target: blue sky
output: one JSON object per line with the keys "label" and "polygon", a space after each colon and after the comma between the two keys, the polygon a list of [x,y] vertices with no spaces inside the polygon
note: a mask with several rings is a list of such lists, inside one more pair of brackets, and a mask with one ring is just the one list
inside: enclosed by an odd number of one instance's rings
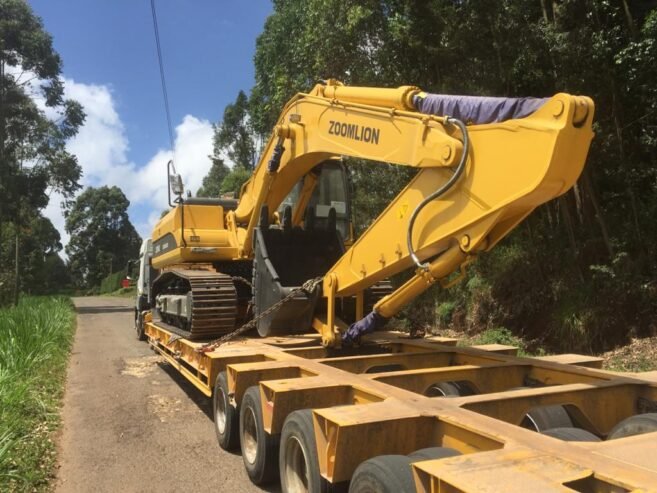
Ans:
{"label": "blue sky", "polygon": [[[85,174],[84,185],[120,185],[131,201],[130,217],[141,234],[148,234],[155,219],[166,206],[166,177],[164,166],[168,158],[169,142],[163,105],[149,0],[68,0],[64,2],[49,0],[28,0],[54,39],[54,46],[64,61],[63,73],[68,96],[77,99],[85,106],[88,116],[85,126],[71,144],[70,149],[77,154]],[[240,89],[248,91],[253,84],[253,57],[256,39],[272,9],[270,0],[252,0],[245,2],[218,0],[156,0],[158,18],[173,125],[175,129],[177,165],[190,187],[194,192],[210,165],[207,155],[211,149],[211,123],[220,120],[225,106],[234,100]],[[59,210],[59,199],[53,196],[46,213],[61,231],[63,223]]]}

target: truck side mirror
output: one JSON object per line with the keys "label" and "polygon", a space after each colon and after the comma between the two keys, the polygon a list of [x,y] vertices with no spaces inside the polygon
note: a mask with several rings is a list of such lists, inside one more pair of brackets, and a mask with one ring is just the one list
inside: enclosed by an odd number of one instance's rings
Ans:
{"label": "truck side mirror", "polygon": [[168,201],[170,207],[174,207],[171,198],[171,193],[177,197],[173,202],[179,203],[183,201],[182,196],[184,193],[184,187],[182,179],[180,175],[176,172],[172,159],[167,164],[168,193]]}
{"label": "truck side mirror", "polygon": [[171,192],[175,195],[179,196],[183,195],[184,191],[184,187],[181,176],[178,174],[170,175]]}

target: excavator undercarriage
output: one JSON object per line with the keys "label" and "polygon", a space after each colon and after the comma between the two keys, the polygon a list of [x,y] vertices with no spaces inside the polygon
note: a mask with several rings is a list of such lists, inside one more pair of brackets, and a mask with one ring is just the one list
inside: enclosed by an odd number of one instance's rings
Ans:
{"label": "excavator undercarriage", "polygon": [[156,301],[156,309],[162,322],[166,323],[172,331],[191,340],[206,340],[224,335],[234,330],[237,313],[237,293],[231,276],[206,269],[181,268],[165,271],[153,283],[154,297]]}

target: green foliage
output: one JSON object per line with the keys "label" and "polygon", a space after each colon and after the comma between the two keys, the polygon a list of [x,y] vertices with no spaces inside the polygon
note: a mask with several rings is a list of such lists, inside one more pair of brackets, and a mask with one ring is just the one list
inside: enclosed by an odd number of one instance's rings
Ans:
{"label": "green foliage", "polygon": [[436,320],[439,327],[445,327],[449,325],[452,321],[454,313],[457,307],[457,303],[454,301],[443,301],[438,304],[436,308]]}
{"label": "green foliage", "polygon": [[127,211],[129,201],[118,187],[88,188],[76,198],[66,218],[66,228],[72,238],[66,248],[69,259],[71,272],[77,285],[88,288],[98,286],[106,274],[125,267],[128,261],[137,257],[141,240],[129,219]]}
{"label": "green foliage", "polygon": [[221,193],[222,182],[231,171],[220,158],[215,158],[213,161],[212,167],[202,181],[202,185],[199,189],[196,194],[199,197],[218,197]]}
{"label": "green foliage", "polygon": [[0,311],[0,415],[0,491],[46,491],[52,478],[56,451],[52,439],[54,430],[60,425],[58,411],[65,379],[66,365],[74,333],[75,315],[69,299],[52,298],[23,298],[17,307]]}
{"label": "green foliage", "polygon": [[243,167],[235,166],[226,176],[222,182],[220,189],[221,193],[233,193],[237,197],[243,184],[251,177],[251,171]]}
{"label": "green foliage", "polygon": [[[64,99],[63,83],[60,78],[61,68],[61,58],[53,49],[51,36],[45,31],[40,19],[33,14],[28,4],[21,0],[0,0],[0,123],[0,224],[7,221],[14,222],[26,210],[31,211],[45,207],[48,202],[47,190],[55,190],[63,194],[66,200],[78,189],[81,171],[76,158],[65,149],[66,140],[75,135],[85,116],[80,103]],[[37,96],[43,99],[46,105],[58,115],[55,120],[48,119],[43,110],[38,108],[35,102]],[[41,82],[35,87],[31,82],[35,76]]]}
{"label": "green foliage", "polygon": [[[28,218],[23,226],[18,228],[19,266],[20,288],[22,292],[30,294],[52,294],[60,292],[70,285],[70,278],[67,267],[58,252],[62,250],[59,233],[48,219],[37,213],[35,216]],[[10,225],[2,230],[2,244],[0,256],[14,260],[16,243],[16,225]]]}
{"label": "green foliage", "polygon": [[0,307],[8,305],[13,301],[13,294],[15,282],[15,276],[13,271],[7,270],[0,270]]}
{"label": "green foliage", "polygon": [[240,91],[234,103],[228,105],[225,109],[222,123],[214,126],[213,146],[214,152],[212,158],[215,164],[221,160],[220,156],[225,153],[235,166],[249,170],[254,170],[256,154],[256,142],[250,122],[248,111],[248,98],[244,92]]}
{"label": "green foliage", "polygon": [[127,277],[127,271],[124,269],[113,273],[103,278],[100,284],[100,294],[105,294],[114,292],[122,288],[122,281]]}
{"label": "green foliage", "polygon": [[[0,306],[14,300],[14,289],[34,293],[52,292],[67,281],[66,267],[56,253],[61,249],[58,231],[39,213],[48,203],[51,192],[59,192],[67,203],[80,187],[81,170],[76,157],[67,151],[66,144],[77,132],[86,117],[80,104],[64,97],[64,87],[61,78],[61,59],[52,46],[52,38],[45,30],[40,19],[34,15],[28,3],[21,0],[0,0]],[[19,273],[17,277],[13,271],[17,262]],[[15,256],[15,246],[18,241],[18,252]],[[48,117],[42,106],[47,106]]]}
{"label": "green foliage", "polygon": [[470,346],[476,345],[501,344],[518,348],[518,356],[544,355],[545,351],[540,347],[532,352],[524,339],[513,334],[513,332],[504,327],[496,327],[484,330],[473,337],[460,341],[459,344]]}

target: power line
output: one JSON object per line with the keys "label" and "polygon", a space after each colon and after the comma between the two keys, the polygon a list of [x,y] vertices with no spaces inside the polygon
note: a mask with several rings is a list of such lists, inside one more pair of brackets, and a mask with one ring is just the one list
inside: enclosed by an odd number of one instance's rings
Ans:
{"label": "power line", "polygon": [[174,151],[174,141],[168,97],[161,48],[156,11],[155,4],[155,0],[151,0],[151,7],[154,30],[160,74],[165,109],[169,135],[171,150],[173,154]]}

